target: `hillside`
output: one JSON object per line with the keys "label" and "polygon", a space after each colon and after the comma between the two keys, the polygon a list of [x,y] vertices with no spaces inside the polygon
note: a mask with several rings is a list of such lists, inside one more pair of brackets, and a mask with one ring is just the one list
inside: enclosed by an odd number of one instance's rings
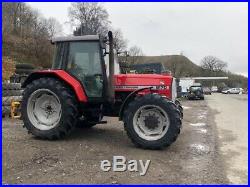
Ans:
{"label": "hillside", "polygon": [[[209,86],[214,85],[221,86],[226,87],[224,86],[233,87],[242,87],[247,88],[248,84],[248,79],[249,78],[229,72],[210,72],[206,71],[186,57],[182,55],[166,55],[162,56],[142,56],[136,57],[135,62],[136,64],[145,63],[152,63],[159,62],[163,64],[166,69],[170,70],[175,77],[184,77],[205,76],[226,76],[230,79],[221,81],[221,80],[210,82],[212,81],[202,81],[203,84]],[[134,57],[127,57],[127,62],[131,62]]]}
{"label": "hillside", "polygon": [[165,55],[163,56],[144,56],[139,58],[137,62],[138,63],[148,63],[159,62],[163,64],[166,69],[171,71],[173,75],[177,77],[194,76],[200,76],[201,68],[186,57],[182,55]]}

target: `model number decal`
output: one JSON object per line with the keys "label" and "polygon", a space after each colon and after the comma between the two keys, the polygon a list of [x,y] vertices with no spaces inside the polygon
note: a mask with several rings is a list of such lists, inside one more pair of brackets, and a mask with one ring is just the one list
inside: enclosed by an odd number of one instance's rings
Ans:
{"label": "model number decal", "polygon": [[152,85],[153,86],[149,85],[145,86],[129,85],[131,86],[125,85],[127,86],[115,86],[115,89],[140,89],[144,88],[153,87],[150,89],[155,90],[169,90],[169,86],[163,85],[156,85],[158,86]]}

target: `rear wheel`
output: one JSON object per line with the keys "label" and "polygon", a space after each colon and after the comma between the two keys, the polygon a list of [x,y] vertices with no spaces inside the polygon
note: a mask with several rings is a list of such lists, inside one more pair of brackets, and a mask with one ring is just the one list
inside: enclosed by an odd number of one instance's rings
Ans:
{"label": "rear wheel", "polygon": [[57,80],[52,78],[42,78],[35,80],[27,86],[24,92],[22,104],[22,112],[24,127],[27,128],[28,132],[33,134],[35,136],[46,139],[58,139],[63,137],[69,133],[75,127],[76,121],[78,115],[77,104],[74,94],[71,93],[71,90],[64,86],[64,84]]}
{"label": "rear wheel", "polygon": [[160,149],[164,147],[168,146],[174,142],[180,132],[181,124],[181,118],[180,113],[176,105],[171,101],[165,99],[158,95],[149,94],[144,96],[137,98],[129,104],[124,113],[124,117],[125,129],[128,135],[131,139],[134,144],[140,147],[148,149]]}

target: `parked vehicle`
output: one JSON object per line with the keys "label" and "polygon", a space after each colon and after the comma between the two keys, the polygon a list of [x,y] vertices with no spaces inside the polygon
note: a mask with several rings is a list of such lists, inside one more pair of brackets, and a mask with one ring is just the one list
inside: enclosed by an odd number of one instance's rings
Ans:
{"label": "parked vehicle", "polygon": [[204,98],[203,89],[201,84],[196,84],[190,87],[188,92],[188,96],[187,96],[189,100],[194,99],[199,99],[204,100]]}
{"label": "parked vehicle", "polygon": [[231,88],[226,87],[222,89],[220,93],[225,93]]}
{"label": "parked vehicle", "polygon": [[188,90],[190,87],[191,86],[194,84],[195,84],[195,80],[190,78],[180,78],[179,85],[180,87],[181,85],[181,92],[182,96],[187,97],[188,94]]}
{"label": "parked vehicle", "polygon": [[208,87],[204,87],[203,89],[203,93],[206,95],[211,95],[212,93],[211,89]]}
{"label": "parked vehicle", "polygon": [[242,88],[229,88],[224,90],[223,89],[222,93],[227,94],[238,94],[242,93]]}
{"label": "parked vehicle", "polygon": [[218,87],[216,86],[212,86],[211,89],[212,92],[218,92]]}
{"label": "parked vehicle", "polygon": [[244,94],[248,94],[248,88],[244,88],[246,89],[243,89],[242,93]]}

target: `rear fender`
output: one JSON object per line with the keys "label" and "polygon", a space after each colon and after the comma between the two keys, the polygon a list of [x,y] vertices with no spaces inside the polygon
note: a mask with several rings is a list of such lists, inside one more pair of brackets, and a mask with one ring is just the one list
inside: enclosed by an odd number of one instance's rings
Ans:
{"label": "rear fender", "polygon": [[79,102],[87,102],[87,97],[83,88],[80,82],[70,74],[63,70],[42,70],[44,71],[40,71],[34,72],[30,74],[22,85],[22,88],[24,88],[33,81],[37,79],[47,77],[56,78],[62,81],[67,85],[71,87],[75,94]]}
{"label": "rear fender", "polygon": [[[130,93],[123,102],[120,108],[119,115],[119,120],[122,120],[124,112],[124,110],[130,101],[137,95],[139,94],[137,93],[140,93],[147,90],[151,91],[151,88],[153,87],[146,87],[144,88],[138,89]],[[145,94],[141,94],[139,95],[144,95]]]}

